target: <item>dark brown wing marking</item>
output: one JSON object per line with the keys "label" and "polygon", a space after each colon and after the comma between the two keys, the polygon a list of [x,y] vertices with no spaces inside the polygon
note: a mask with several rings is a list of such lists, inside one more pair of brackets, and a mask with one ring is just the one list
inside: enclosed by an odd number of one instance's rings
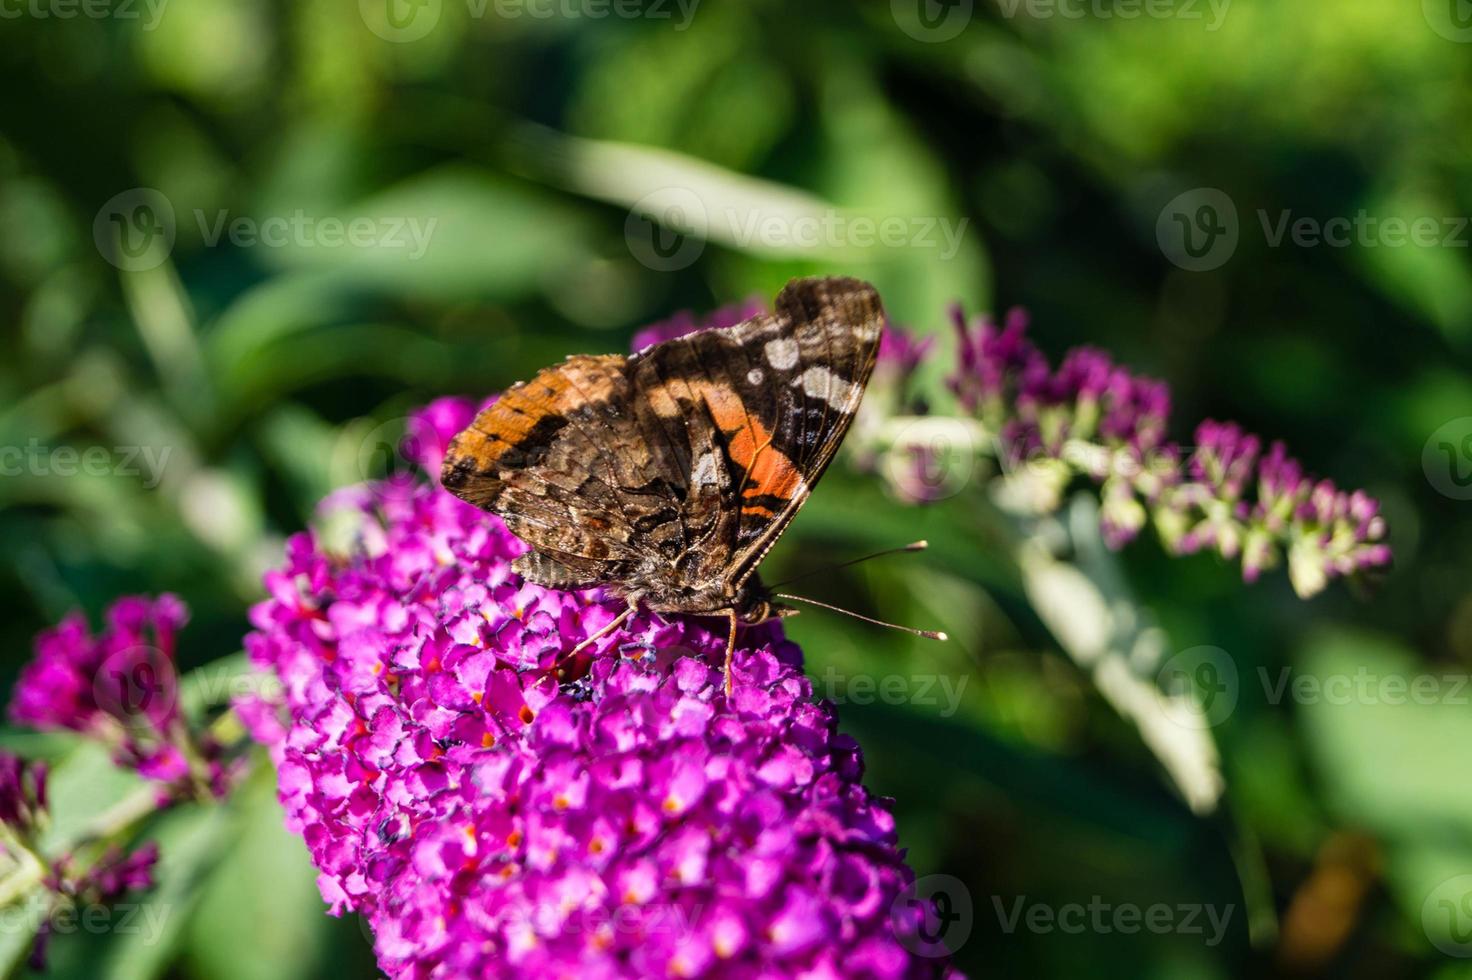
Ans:
{"label": "dark brown wing marking", "polygon": [[630,391],[621,355],[577,357],[539,373],[532,381],[514,386],[451,442],[441,476],[446,488],[470,502],[499,514],[518,536],[559,563],[591,576],[590,581],[610,581],[622,575],[643,552],[648,514],[679,509],[678,475],[663,472],[646,451],[627,411]]}
{"label": "dark brown wing marking", "polygon": [[[638,401],[650,403],[667,420],[696,418],[719,434],[723,445],[717,459],[733,472],[721,501],[721,523],[696,541],[707,559],[699,563],[701,575],[711,575],[717,567],[737,583],[748,576],[812,490],[845,434],[862,397],[876,357],[883,321],[882,307],[872,287],[852,279],[811,279],[792,282],[778,297],[776,312],[725,330],[704,331],[649,348],[630,358],[629,369]],[[693,474],[709,467],[696,447],[690,447],[687,466]]]}

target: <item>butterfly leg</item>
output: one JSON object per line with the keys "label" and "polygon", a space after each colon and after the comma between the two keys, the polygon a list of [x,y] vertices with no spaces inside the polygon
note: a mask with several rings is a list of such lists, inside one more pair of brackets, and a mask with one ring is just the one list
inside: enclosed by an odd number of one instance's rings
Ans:
{"label": "butterfly leg", "polygon": [[729,698],[732,693],[732,667],[738,622],[736,610],[727,610],[729,625],[728,643],[724,663],[724,685],[725,695]]}
{"label": "butterfly leg", "polygon": [[615,630],[631,617],[638,610],[638,603],[636,599],[630,598],[626,609],[613,620],[579,643],[566,656],[570,659],[592,644]]}

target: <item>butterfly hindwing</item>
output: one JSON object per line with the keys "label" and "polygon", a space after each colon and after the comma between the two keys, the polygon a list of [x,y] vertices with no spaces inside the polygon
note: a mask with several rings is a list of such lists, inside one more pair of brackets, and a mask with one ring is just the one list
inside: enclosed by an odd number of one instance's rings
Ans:
{"label": "butterfly hindwing", "polygon": [[498,514],[518,537],[563,565],[588,576],[587,584],[614,580],[634,565],[648,545],[648,538],[637,529],[649,510],[678,510],[683,496],[647,452],[628,412],[630,389],[623,356],[573,357],[508,390],[450,444],[442,472],[443,486],[467,501]]}

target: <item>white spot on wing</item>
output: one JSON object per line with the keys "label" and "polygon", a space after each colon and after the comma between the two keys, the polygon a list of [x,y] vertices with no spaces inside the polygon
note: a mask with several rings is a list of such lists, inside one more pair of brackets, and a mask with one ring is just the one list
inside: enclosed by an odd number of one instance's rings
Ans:
{"label": "white spot on wing", "polygon": [[691,480],[694,485],[717,485],[719,481],[718,465],[715,453],[711,452],[700,457],[692,471]]}
{"label": "white spot on wing", "polygon": [[795,386],[800,386],[809,397],[820,399],[837,408],[846,409],[861,396],[861,387],[843,379],[824,366],[815,366],[809,368],[793,382]]}
{"label": "white spot on wing", "polygon": [[752,385],[758,385],[762,383],[764,377],[763,372],[759,369],[752,369],[747,376],[747,381]]}
{"label": "white spot on wing", "polygon": [[764,353],[768,363],[778,370],[790,370],[798,364],[800,353],[798,343],[790,337],[785,337],[776,340],[770,341],[764,346]]}

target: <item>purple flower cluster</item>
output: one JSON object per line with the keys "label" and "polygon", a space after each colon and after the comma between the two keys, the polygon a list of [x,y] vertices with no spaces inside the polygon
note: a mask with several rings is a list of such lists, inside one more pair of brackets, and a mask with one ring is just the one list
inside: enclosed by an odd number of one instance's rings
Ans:
{"label": "purple flower cluster", "polygon": [[106,613],[106,629],[94,638],[81,614],[73,614],[37,637],[34,659],[21,671],[9,709],[10,721],[44,730],[72,730],[96,739],[112,748],[119,765],[129,767],[183,795],[224,792],[226,775],[214,745],[194,737],[180,714],[175,656],[175,636],[187,621],[189,611],[177,597],[166,594],[155,599],[139,596],[121,598]]}
{"label": "purple flower cluster", "polygon": [[[525,583],[509,569],[524,547],[498,520],[431,486],[404,479],[336,494],[323,504],[356,527],[355,544],[334,554],[309,533],[290,539],[285,567],[267,576],[270,598],[252,610],[251,658],[281,676],[284,704],[242,703],[241,714],[274,755],[290,827],[304,837],[318,866],[320,889],[334,911],[357,910],[372,924],[380,965],[394,978],[492,975],[866,977],[934,975],[947,969],[921,937],[926,910],[904,899],[912,878],[898,850],[892,814],[861,785],[862,766],[855,742],[837,733],[831,706],[815,703],[796,650],[775,623],[742,631],[734,662],[735,693],[725,698],[719,672],[726,638],[721,624],[641,613],[584,651],[584,660],[559,680],[563,657],[623,609],[600,592],[560,593]],[[472,416],[472,402],[438,402],[418,418],[417,460],[433,474],[440,447]]]}
{"label": "purple flower cluster", "polygon": [[1261,441],[1230,423],[1205,422],[1197,429],[1194,450],[1165,441],[1171,399],[1166,385],[1115,365],[1106,353],[1089,347],[1071,350],[1056,371],[1026,336],[1027,317],[1014,309],[1002,328],[984,317],[969,323],[959,311],[954,316],[960,339],[958,366],[949,383],[963,410],[979,420],[998,445],[998,454],[1009,473],[1027,483],[1037,510],[1055,509],[1065,486],[1075,475],[1085,474],[1101,484],[1103,532],[1116,548],[1128,541],[1152,518],[1167,547],[1179,554],[1211,549],[1230,560],[1241,560],[1245,579],[1252,581],[1287,554],[1292,585],[1304,597],[1322,590],[1330,579],[1389,564],[1391,556],[1378,503],[1361,491],[1344,492],[1327,480],[1313,481],[1277,442],[1263,455]]}
{"label": "purple flower cluster", "polygon": [[47,768],[42,762],[28,762],[8,752],[0,752],[0,849],[5,852],[15,868],[28,864],[38,870],[39,885],[44,888],[46,917],[37,922],[30,960],[33,969],[43,970],[52,918],[67,907],[108,905],[117,901],[130,892],[145,890],[152,886],[152,872],[158,857],[157,845],[148,843],[128,853],[114,845],[85,861],[71,851],[50,862],[40,853],[35,840],[49,819],[46,794]]}
{"label": "purple flower cluster", "polygon": [[1026,336],[1028,320],[1024,311],[1013,309],[1002,328],[982,317],[969,324],[958,308],[953,315],[959,335],[958,367],[948,383],[965,410],[979,417],[993,433],[999,434],[1013,463],[1040,456],[1059,457],[1069,442],[1097,442],[1141,462],[1160,447],[1170,408],[1169,390],[1164,383],[1134,374],[1113,362],[1106,352],[1085,346],[1069,351],[1056,372]]}
{"label": "purple flower cluster", "polygon": [[54,862],[46,883],[56,893],[70,898],[78,905],[111,904],[129,893],[150,889],[153,884],[153,872],[159,858],[159,849],[155,842],[150,841],[127,853],[116,845],[108,848],[85,868],[77,868],[74,856],[66,855]]}
{"label": "purple flower cluster", "polygon": [[30,762],[8,752],[0,752],[0,823],[22,838],[28,838],[43,825],[47,812],[47,766],[40,762]]}

